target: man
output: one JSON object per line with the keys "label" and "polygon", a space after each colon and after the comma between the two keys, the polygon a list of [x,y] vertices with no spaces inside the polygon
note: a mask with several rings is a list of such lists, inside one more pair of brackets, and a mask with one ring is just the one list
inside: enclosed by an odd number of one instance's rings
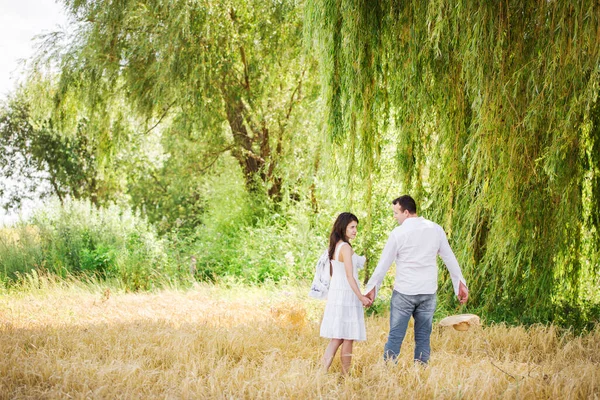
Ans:
{"label": "man", "polygon": [[415,351],[414,362],[427,363],[430,356],[430,339],[433,316],[436,306],[436,298],[438,271],[436,258],[439,253],[450,274],[455,292],[461,304],[467,303],[468,289],[457,260],[450,247],[445,233],[440,225],[417,215],[416,204],[412,197],[405,195],[393,200],[394,217],[400,225],[393,230],[390,235],[379,262],[366,288],[369,299],[374,300],[376,292],[394,260],[396,264],[396,275],[390,309],[390,330],[384,350],[384,359],[396,361],[405,335],[410,317],[414,318]]}

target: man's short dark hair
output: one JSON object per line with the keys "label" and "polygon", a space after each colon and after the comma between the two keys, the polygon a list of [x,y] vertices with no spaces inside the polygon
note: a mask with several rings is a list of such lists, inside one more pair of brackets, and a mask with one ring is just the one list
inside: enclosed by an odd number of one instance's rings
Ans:
{"label": "man's short dark hair", "polygon": [[416,203],[414,199],[411,196],[407,195],[403,195],[393,200],[392,203],[394,205],[400,205],[402,211],[403,210],[408,210],[410,214],[416,214],[417,210]]}

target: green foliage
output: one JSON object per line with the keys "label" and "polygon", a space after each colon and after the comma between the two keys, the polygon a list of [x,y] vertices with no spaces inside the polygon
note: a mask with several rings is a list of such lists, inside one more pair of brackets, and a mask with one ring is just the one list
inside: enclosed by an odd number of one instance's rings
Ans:
{"label": "green foliage", "polygon": [[[127,208],[114,205],[103,208],[96,208],[88,201],[68,201],[62,205],[55,203],[37,211],[28,222],[17,228],[4,228],[15,237],[10,243],[4,239],[0,259],[2,263],[3,280],[14,280],[19,276],[35,270],[45,270],[64,277],[74,275],[96,275],[102,278],[117,278],[127,290],[146,290],[162,284],[168,275],[174,275],[175,271],[170,267],[165,242],[157,237],[153,229],[144,219],[133,213]],[[26,253],[17,259],[16,255]]]}
{"label": "green foliage", "polygon": [[206,187],[206,176],[217,173],[222,163],[242,171],[244,187],[257,197],[266,197],[277,204],[287,196],[299,197],[294,188],[312,178],[297,167],[313,163],[315,142],[320,142],[314,103],[318,91],[309,76],[314,65],[301,49],[302,4],[295,1],[245,1],[199,2],[154,0],[141,3],[134,1],[65,1],[64,6],[73,19],[72,36],[62,32],[47,35],[31,71],[28,91],[33,103],[34,119],[51,120],[59,137],[81,138],[95,144],[91,153],[98,166],[98,177],[111,184],[98,191],[109,199],[130,200],[132,207],[146,215],[162,235],[174,230],[189,234],[202,224],[210,189]]}
{"label": "green foliage", "polygon": [[19,226],[8,228],[0,228],[0,274],[3,280],[15,278],[18,273],[25,273],[37,268],[41,269],[46,264],[44,258],[44,251],[40,238],[39,231],[36,227],[25,225],[17,225]]}
{"label": "green foliage", "polygon": [[[34,120],[31,114],[31,105],[22,90],[11,98],[0,110],[0,176],[5,179],[18,181],[22,183],[6,190],[0,189],[0,197],[6,199],[3,206],[8,209],[18,209],[23,199],[34,194],[41,198],[52,193],[62,200],[69,195],[75,198],[87,197],[97,200],[102,187],[99,177],[98,165],[94,157],[94,143],[88,142],[88,137],[82,134],[71,137],[63,137],[56,131],[51,120]],[[80,131],[86,129],[82,124]]]}
{"label": "green foliage", "polygon": [[281,198],[284,182],[280,164],[294,152],[289,144],[297,133],[293,128],[301,99],[312,94],[310,85],[306,85],[306,72],[311,64],[304,61],[300,44],[302,27],[301,4],[294,1],[239,1],[200,2],[154,0],[141,3],[137,1],[83,1],[63,0],[67,10],[77,22],[77,34],[65,45],[55,36],[48,37],[43,55],[60,66],[60,89],[55,98],[61,121],[68,124],[71,117],[66,109],[73,101],[88,106],[88,116],[98,128],[98,140],[109,149],[113,147],[112,140],[120,137],[118,133],[113,136],[110,122],[120,110],[112,108],[112,98],[124,96],[126,102],[134,107],[134,115],[145,118],[149,130],[157,128],[166,136],[178,137],[179,143],[187,142],[194,157],[200,161],[193,167],[194,173],[204,173],[222,155],[228,152],[235,158],[244,175],[247,190],[266,194],[276,202]]}
{"label": "green foliage", "polygon": [[[143,159],[139,157],[128,175],[128,191],[133,207],[141,212],[156,226],[159,233],[164,234],[175,230],[184,235],[193,232],[196,227],[201,224],[201,218],[205,210],[208,192],[207,183],[208,173],[196,173],[197,166],[203,162],[203,156],[196,146],[191,145],[185,139],[174,136],[165,135],[156,146],[162,150],[151,153],[154,159],[148,156]],[[235,164],[230,167],[236,168]]]}
{"label": "green foliage", "polygon": [[313,266],[322,250],[326,245],[325,230],[320,229],[320,218],[311,214],[309,205],[304,202],[291,202],[277,205],[266,199],[250,195],[245,191],[241,174],[232,174],[232,169],[209,178],[207,187],[211,188],[206,212],[202,218],[202,223],[193,234],[187,235],[182,243],[181,235],[176,234],[171,237],[181,253],[178,257],[181,264],[192,265],[191,257],[195,258],[194,266],[198,280],[218,281],[224,277],[229,276],[248,283],[276,282],[284,280],[312,279]]}
{"label": "green foliage", "polygon": [[[421,206],[421,213],[443,225],[469,281],[472,305],[487,314],[532,321],[548,321],[558,318],[554,311],[562,298],[574,306],[598,268],[599,243],[597,234],[600,199],[598,189],[598,130],[597,105],[600,86],[599,6],[596,1],[566,2],[511,2],[495,3],[436,0],[432,2],[362,1],[308,1],[306,5],[310,42],[318,49],[327,105],[329,135],[335,141],[349,143],[351,158],[358,152],[363,164],[361,170],[371,172],[369,161],[390,135],[374,131],[378,126],[389,130],[395,139],[402,191],[411,193]],[[443,304],[451,302],[447,274],[442,275],[445,282]]]}
{"label": "green foliage", "polygon": [[[18,227],[20,242],[3,239],[0,255],[5,277],[43,268],[61,274],[93,274],[122,281],[129,289],[147,289],[164,279],[188,279],[191,270],[201,280],[239,279],[251,283],[309,278],[337,213],[350,210],[361,219],[355,249],[369,259],[360,279],[368,280],[392,227],[390,200],[409,192],[419,203],[419,213],[443,225],[472,291],[469,308],[492,320],[531,322],[550,321],[581,326],[593,319],[599,303],[600,227],[600,10],[597,2],[511,1],[496,4],[460,1],[265,1],[113,1],[63,0],[76,25],[73,37],[50,35],[24,89],[3,108],[0,124],[3,144],[0,166],[7,177],[16,169],[50,183],[50,191],[63,198],[87,198],[104,209],[70,202],[62,209],[55,205],[36,215],[32,228]],[[457,304],[447,273],[441,264],[440,311],[456,311]],[[313,74],[312,54],[318,57],[323,94]],[[108,205],[114,200],[128,204],[136,211]],[[385,312],[384,301],[370,312]],[[383,287],[391,291],[392,272]]]}

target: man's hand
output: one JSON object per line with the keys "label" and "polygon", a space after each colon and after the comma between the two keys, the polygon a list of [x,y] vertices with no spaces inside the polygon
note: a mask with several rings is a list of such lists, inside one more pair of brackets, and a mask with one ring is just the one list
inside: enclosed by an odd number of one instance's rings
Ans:
{"label": "man's hand", "polygon": [[360,299],[364,307],[370,307],[372,304],[372,300],[366,296],[362,296]]}
{"label": "man's hand", "polygon": [[365,296],[370,299],[371,303],[371,306],[374,301],[375,295],[375,288],[372,289],[372,290],[368,292]]}
{"label": "man's hand", "polygon": [[464,304],[467,302],[468,298],[468,290],[464,283],[462,282],[459,283],[458,299],[460,303],[460,304]]}

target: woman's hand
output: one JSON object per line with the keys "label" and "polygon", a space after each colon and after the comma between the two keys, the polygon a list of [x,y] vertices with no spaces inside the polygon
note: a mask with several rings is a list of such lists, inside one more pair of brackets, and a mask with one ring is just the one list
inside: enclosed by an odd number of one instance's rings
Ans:
{"label": "woman's hand", "polygon": [[368,297],[361,295],[360,298],[360,300],[364,307],[369,307],[372,303],[371,299],[368,298]]}

